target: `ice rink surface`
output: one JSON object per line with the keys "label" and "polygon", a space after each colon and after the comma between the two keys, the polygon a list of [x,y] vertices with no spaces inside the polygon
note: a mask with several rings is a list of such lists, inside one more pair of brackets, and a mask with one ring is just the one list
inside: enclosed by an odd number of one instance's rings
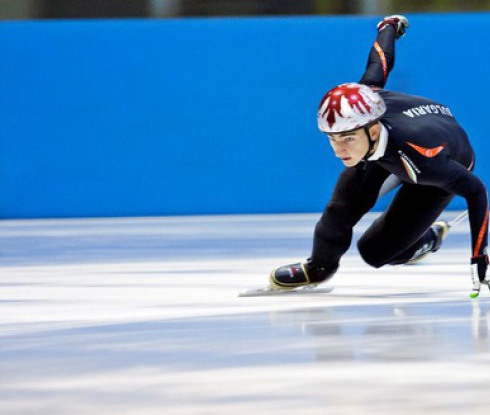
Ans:
{"label": "ice rink surface", "polygon": [[[469,237],[467,221],[452,230],[441,250],[418,265],[374,270],[362,262],[353,243],[332,283],[336,289],[330,294],[243,298],[237,296],[242,289],[265,286],[271,268],[305,259],[310,253],[311,237],[318,215],[265,215],[157,218],[6,221],[0,222],[0,413],[7,415],[82,415],[102,414],[135,415],[169,414],[173,415],[312,414],[488,414],[490,410],[490,292],[485,288],[478,300],[470,300]],[[372,220],[369,216],[356,227],[355,240]],[[448,212],[448,220],[457,212]]]}

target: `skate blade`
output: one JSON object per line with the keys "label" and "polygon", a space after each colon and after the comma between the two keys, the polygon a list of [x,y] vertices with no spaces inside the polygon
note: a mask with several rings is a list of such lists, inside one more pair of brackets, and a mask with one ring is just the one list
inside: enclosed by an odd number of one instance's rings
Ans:
{"label": "skate blade", "polygon": [[284,290],[274,289],[269,286],[264,288],[246,290],[240,293],[239,293],[238,297],[247,297],[270,296],[299,295],[330,293],[334,290],[332,286],[324,286],[320,287],[316,286],[300,287],[295,289],[289,290]]}

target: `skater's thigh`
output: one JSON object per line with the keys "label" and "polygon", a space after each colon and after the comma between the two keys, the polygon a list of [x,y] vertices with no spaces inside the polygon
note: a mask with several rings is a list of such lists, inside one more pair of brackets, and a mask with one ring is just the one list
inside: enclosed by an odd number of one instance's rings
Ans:
{"label": "skater's thigh", "polygon": [[373,206],[378,198],[381,188],[391,174],[376,164],[369,164],[365,169],[357,168],[346,168],[341,174],[334,189],[329,205],[332,206],[338,205],[344,208],[346,207],[351,211],[365,213]]}
{"label": "skater's thigh", "polygon": [[385,250],[394,256],[414,244],[430,227],[437,219],[454,196],[454,195],[434,187],[417,185],[403,184],[386,211],[377,219],[373,223],[359,240],[358,244],[359,250]]}

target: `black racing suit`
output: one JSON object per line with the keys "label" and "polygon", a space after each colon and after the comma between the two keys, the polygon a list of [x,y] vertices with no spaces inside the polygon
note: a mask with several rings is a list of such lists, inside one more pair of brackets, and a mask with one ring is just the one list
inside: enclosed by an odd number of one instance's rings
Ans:
{"label": "black racing suit", "polygon": [[345,169],[341,174],[330,201],[315,229],[313,248],[311,259],[313,266],[334,270],[351,243],[353,226],[375,205],[381,187],[389,175],[394,175],[402,181],[402,185],[387,210],[371,225],[358,242],[358,248],[363,259],[372,266],[379,267],[384,265],[405,263],[425,244],[435,236],[430,227],[455,195],[465,197],[468,206],[472,245],[472,258],[486,254],[488,227],[488,204],[486,188],[482,181],[472,173],[475,159],[473,150],[466,134],[456,120],[448,107],[428,99],[382,89],[394,64],[395,29],[389,25],[379,33],[370,53],[367,68],[360,82],[376,89],[386,103],[387,110],[380,121],[389,133],[385,152],[379,159],[360,162],[357,166]]}

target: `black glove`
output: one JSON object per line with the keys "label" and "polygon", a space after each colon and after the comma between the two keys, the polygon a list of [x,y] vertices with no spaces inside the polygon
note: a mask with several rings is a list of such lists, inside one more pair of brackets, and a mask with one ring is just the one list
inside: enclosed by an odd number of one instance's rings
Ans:
{"label": "black glove", "polygon": [[409,25],[408,19],[402,15],[393,15],[385,17],[381,22],[379,22],[377,26],[378,32],[382,31],[388,24],[394,27],[396,32],[395,34],[395,38],[398,39],[404,35]]}
{"label": "black glove", "polygon": [[481,285],[485,283],[490,284],[490,280],[487,279],[486,276],[489,260],[487,255],[479,255],[471,258],[471,265],[472,287],[472,293],[469,295],[474,298],[478,297],[480,291]]}

